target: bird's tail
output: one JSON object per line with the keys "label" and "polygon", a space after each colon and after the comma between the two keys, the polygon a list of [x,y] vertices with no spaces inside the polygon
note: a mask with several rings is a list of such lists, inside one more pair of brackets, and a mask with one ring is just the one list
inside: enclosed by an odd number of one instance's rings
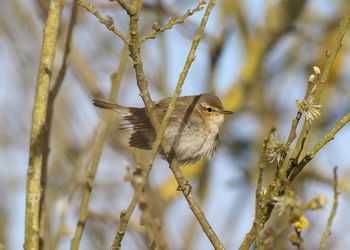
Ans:
{"label": "bird's tail", "polygon": [[102,100],[94,99],[92,104],[99,108],[106,109],[110,109],[116,111],[122,115],[122,116],[126,116],[131,115],[130,108],[122,106],[117,104]]}

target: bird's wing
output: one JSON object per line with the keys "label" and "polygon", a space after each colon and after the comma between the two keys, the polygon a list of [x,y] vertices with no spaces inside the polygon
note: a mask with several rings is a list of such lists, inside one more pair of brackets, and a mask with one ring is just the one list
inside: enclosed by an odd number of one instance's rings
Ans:
{"label": "bird's wing", "polygon": [[124,116],[121,117],[124,119],[122,120],[126,122],[122,124],[121,125],[120,129],[129,130],[127,129],[142,130],[153,130],[153,127],[146,113],[146,109],[144,108],[130,108],[130,115]]}
{"label": "bird's wing", "polygon": [[131,136],[129,140],[129,144],[131,147],[135,147],[140,149],[149,150],[150,150],[154,141],[156,136],[155,135],[153,128],[152,130],[136,130]]}

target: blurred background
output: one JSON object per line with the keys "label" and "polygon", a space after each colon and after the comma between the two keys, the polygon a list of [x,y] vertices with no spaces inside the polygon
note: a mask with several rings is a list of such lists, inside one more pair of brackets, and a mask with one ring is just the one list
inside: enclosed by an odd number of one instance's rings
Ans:
{"label": "blurred background", "polygon": [[[236,111],[227,120],[221,135],[221,147],[212,159],[183,168],[208,219],[227,249],[237,249],[254,220],[257,167],[264,137],[273,126],[280,136],[287,136],[297,108],[294,100],[303,98],[312,66],[317,65],[322,70],[326,51],[334,41],[339,22],[350,8],[350,2],[346,0],[329,1],[325,0],[222,0],[217,2],[197,51],[195,60],[183,87],[182,95],[191,95],[209,92],[218,95],[222,99],[226,109]],[[68,70],[55,103],[51,133],[46,205],[45,242],[44,249],[68,249],[76,226],[83,187],[94,156],[97,141],[101,136],[101,118],[103,113],[92,105],[92,98],[107,98],[111,88],[111,77],[123,60],[123,42],[88,12],[78,6],[76,23],[74,27]],[[24,241],[24,224],[26,173],[28,164],[31,123],[43,29],[47,15],[48,0],[14,0],[2,1],[0,11],[0,234],[0,241],[9,249],[21,249]],[[113,114],[104,146],[89,207],[89,214],[80,249],[109,249],[116,233],[120,211],[128,206],[134,190],[127,178],[130,171],[144,162],[147,153],[127,147],[129,133],[117,129],[119,121],[117,115]],[[349,178],[350,174],[350,128],[347,124],[337,135],[334,140],[325,146],[295,180],[292,187],[299,199],[306,202],[320,193],[329,197],[326,208],[305,213],[310,225],[302,234],[306,249],[317,249],[329,215],[332,203],[332,168],[338,166],[340,202],[327,249],[350,249],[350,238],[344,236],[350,227],[350,221],[347,216],[350,206]],[[149,181],[148,191],[151,215],[165,244],[171,249],[212,249],[210,243],[200,228],[186,202],[179,192],[165,161],[157,157]],[[152,98],[158,100],[172,94],[204,11],[200,11],[174,27],[143,43],[142,58]],[[347,33],[323,95],[321,117],[314,122],[305,147],[305,153],[319,140],[348,112],[350,107],[349,42]],[[140,34],[149,34],[155,21],[164,26],[170,17],[179,17],[197,5],[198,1],[180,0],[145,0],[140,19]],[[143,106],[137,86],[131,60],[127,59],[116,102],[126,106]],[[140,220],[142,212],[138,207],[131,218],[123,244],[123,249],[148,249],[148,239]],[[116,2],[90,1],[101,14],[111,16],[116,27],[124,33],[128,32],[128,17]],[[61,63],[73,1],[65,1],[53,76],[54,81]],[[293,229],[287,226],[275,240],[273,249],[294,249],[287,236]],[[288,218],[274,214],[266,227],[275,230],[288,224]],[[273,162],[265,171],[263,183],[267,185],[275,169]]]}

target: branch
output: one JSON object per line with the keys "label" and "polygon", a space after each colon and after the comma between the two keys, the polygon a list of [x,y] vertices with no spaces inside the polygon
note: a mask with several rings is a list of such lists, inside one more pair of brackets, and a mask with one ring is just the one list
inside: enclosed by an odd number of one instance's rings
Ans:
{"label": "branch", "polygon": [[293,181],[295,177],[299,174],[308,162],[312,160],[318,151],[326,145],[329,141],[333,140],[336,133],[350,121],[350,112],[349,112],[339,121],[336,124],[313,148],[310,153],[306,154],[306,155],[294,169],[289,178],[291,182],[292,181]]}
{"label": "branch", "polygon": [[129,46],[130,56],[132,59],[134,64],[134,68],[136,75],[137,85],[140,91],[140,95],[144,102],[146,107],[147,114],[150,119],[152,125],[156,130],[158,127],[158,120],[156,114],[153,112],[154,104],[151,98],[148,88],[148,82],[145,76],[143,68],[143,64],[141,60],[141,56],[140,54],[141,48],[139,40],[138,26],[139,14],[141,6],[138,0],[132,0],[132,4],[137,10],[134,15],[129,14],[130,18],[129,26],[130,34],[130,41]]}
{"label": "branch", "polygon": [[271,138],[271,137],[275,131],[275,128],[272,128],[269,133],[269,134],[264,140],[263,147],[258,168],[259,171],[255,196],[256,196],[255,212],[255,216],[253,224],[254,226],[256,241],[256,249],[260,249],[261,245],[260,238],[260,212],[261,210],[263,205],[262,200],[264,194],[263,193],[262,184],[263,172],[266,166],[267,154],[266,156],[267,150],[267,146]]}
{"label": "branch", "polygon": [[[80,206],[80,210],[79,217],[75,231],[74,237],[71,241],[70,250],[78,250],[82,234],[87,220],[88,214],[88,207],[96,174],[97,172],[98,165],[102,152],[108,129],[110,119],[112,114],[109,112],[105,112],[102,118],[102,125],[100,135],[96,143],[92,161],[92,165],[89,171],[87,179],[84,188],[83,193],[83,197]],[[119,89],[120,84],[127,60],[128,52],[127,46],[125,46],[119,61],[118,69],[116,73],[112,75],[112,88],[108,98],[109,102],[115,100]]]}
{"label": "branch", "polygon": [[[311,123],[306,120],[304,124],[296,146],[294,150],[290,159],[290,166],[285,173],[284,168],[276,182],[270,182],[269,188],[263,200],[263,210],[261,214],[261,219],[260,221],[262,229],[269,218],[274,207],[273,201],[273,197],[279,196],[283,194],[285,186],[285,181],[286,173],[292,172],[293,179],[289,176],[289,181],[291,182],[297,174],[293,174],[292,170],[295,168],[295,160],[292,160],[298,158],[303,148],[306,137],[311,127]],[[317,83],[314,95],[314,104],[318,104],[320,100],[325,84],[328,79],[329,73],[332,65],[338,52],[341,47],[341,42],[349,26],[350,20],[350,12],[347,13],[340,25],[335,42],[333,46],[330,51],[326,55],[326,65],[322,73],[320,78],[319,83]],[[250,245],[254,242],[255,238],[254,231],[254,224],[250,230],[247,234],[240,247],[240,249],[249,249]],[[292,133],[296,125],[292,125],[291,132]],[[289,141],[292,141],[293,136],[289,136]]]}
{"label": "branch", "polygon": [[73,29],[76,22],[77,14],[77,8],[75,4],[72,7],[71,13],[71,17],[68,26],[68,30],[66,39],[65,44],[65,48],[61,65],[55,84],[53,86],[50,91],[50,97],[49,101],[51,100],[53,103],[62,85],[68,65],[68,57],[70,53],[71,49],[71,44],[73,33]]}
{"label": "branch", "polygon": [[[349,28],[350,22],[350,11],[348,11],[346,15],[340,24],[339,30],[338,30],[336,39],[330,51],[326,51],[326,61],[324,69],[322,71],[319,81],[316,85],[314,96],[314,104],[319,104],[325,85],[328,80],[328,78],[336,57],[342,45],[342,41],[344,36],[346,32]],[[294,150],[292,154],[291,159],[296,159],[293,161],[297,161],[302,151],[309,131],[311,127],[311,121],[306,120],[303,125],[301,132]],[[296,166],[292,163],[288,172],[292,172]]]}
{"label": "branch", "polygon": [[186,18],[203,9],[206,3],[204,0],[202,1],[200,1],[197,6],[193,9],[188,10],[184,15],[176,19],[175,19],[172,17],[169,18],[169,22],[165,25],[161,27],[160,27],[158,23],[155,23],[153,26],[153,31],[146,35],[140,38],[140,43],[144,42],[144,41],[149,39],[153,39],[157,36],[156,35],[166,30],[170,29],[175,25],[179,23],[183,23],[184,22]]}
{"label": "branch", "polygon": [[[307,100],[308,97],[312,95],[315,90],[314,90],[319,82],[320,78],[319,68],[315,66],[313,68],[314,71],[313,74],[311,74],[308,80],[307,88],[303,100]],[[287,147],[291,147],[290,146],[296,137],[296,130],[298,126],[300,120],[302,116],[302,113],[298,107],[298,110],[296,116],[293,120],[291,125],[291,129],[289,133],[288,138],[286,143]]]}
{"label": "branch", "polygon": [[[44,139],[43,146],[44,154],[42,168],[41,184],[42,188],[42,196],[40,202],[40,210],[44,212],[45,206],[45,199],[46,193],[48,160],[49,156],[50,148],[50,137],[51,133],[52,123],[54,112],[54,106],[57,95],[63,83],[66,73],[68,66],[68,57],[70,53],[71,49],[71,45],[73,33],[73,29],[75,25],[76,21],[77,13],[77,6],[74,4],[72,7],[71,12],[70,21],[69,21],[67,34],[64,46],[63,56],[60,68],[55,82],[49,93],[47,106],[46,121],[46,128],[44,134]],[[44,239],[46,233],[44,228],[41,228],[40,239],[40,244],[43,244]],[[41,216],[40,221],[41,225],[45,225],[45,216]],[[42,248],[43,246],[38,247]]]}
{"label": "branch", "polygon": [[128,14],[129,15],[134,15],[136,11],[136,9],[134,5],[133,4],[129,4],[124,0],[109,0],[112,2],[118,2],[121,6]]}
{"label": "branch", "polygon": [[[295,118],[293,119],[290,132],[286,144],[287,148],[290,148],[290,146],[296,137],[296,130],[303,114],[307,122],[311,123],[312,118],[308,121],[307,117],[308,117],[306,108],[303,108],[302,104],[307,105],[304,103],[308,103],[309,109],[312,104],[312,102],[306,100],[312,100],[313,102],[315,90],[319,87],[320,79],[321,75],[320,70],[317,66],[313,66],[313,74],[310,75],[308,81],[306,92],[304,96],[303,101],[298,104],[298,100],[296,101],[298,108],[298,110]],[[300,149],[297,153],[293,152],[294,156],[290,157],[290,161],[283,161],[282,169],[281,173],[282,173],[284,179],[281,181],[286,182],[286,179],[290,174],[297,162],[297,159],[302,151]],[[320,105],[315,105],[318,106]]]}
{"label": "branch", "polygon": [[350,112],[349,112],[328,132],[328,134],[315,145],[310,154],[311,158],[313,158],[318,151],[330,141],[334,139],[335,134],[344,126],[350,121]]}
{"label": "branch", "polygon": [[331,233],[331,227],[336,214],[337,208],[339,204],[338,197],[340,193],[338,191],[338,183],[337,172],[337,168],[336,166],[333,170],[334,174],[334,181],[333,185],[334,197],[333,204],[330,216],[329,216],[326,228],[322,236],[322,238],[320,246],[320,250],[326,249],[325,248],[327,239]]}
{"label": "branch", "polygon": [[256,238],[257,240],[256,248],[259,249],[261,242],[259,242],[260,235],[259,234],[261,229],[263,228],[266,215],[265,216],[266,202],[264,199],[267,195],[262,194],[262,177],[266,162],[267,146],[275,130],[276,129],[272,128],[267,138],[265,138],[263,145],[263,149],[261,155],[259,163],[259,176],[258,176],[256,192],[255,216],[252,227],[251,227],[250,231],[246,234],[244,239],[242,243],[239,248],[240,250],[245,249],[249,249],[249,247]]}
{"label": "branch", "polygon": [[149,192],[145,191],[142,195],[139,200],[139,207],[141,211],[140,224],[144,226],[145,230],[145,234],[147,237],[148,245],[151,249],[155,249],[170,250],[168,243],[162,229],[163,223],[158,221],[157,218],[159,214],[155,212],[154,202],[150,196]]}
{"label": "branch", "polygon": [[95,8],[90,4],[85,2],[86,1],[80,0],[76,0],[76,4],[84,8],[91,13],[97,17],[100,23],[104,24],[106,27],[120,38],[127,44],[129,43],[129,39],[120,31],[116,28],[115,27],[112,17],[108,16],[107,15],[105,19],[97,10],[93,9]]}
{"label": "branch", "polygon": [[55,55],[55,51],[63,6],[63,0],[51,0],[50,3],[47,20],[43,36],[43,42],[40,61],[34,105],[32,116],[32,125],[30,141],[29,166],[27,172],[27,184],[25,222],[25,236],[24,249],[39,249],[40,218],[40,202],[42,195],[41,185],[42,169],[45,151],[44,148],[44,138],[46,127],[47,106],[51,79]]}
{"label": "branch", "polygon": [[174,175],[179,185],[179,188],[182,192],[185,198],[188,203],[190,208],[194,214],[202,228],[202,229],[205,233],[215,249],[221,249],[221,250],[225,249],[225,248],[218,237],[206,218],[202,210],[192,194],[190,184],[189,186],[188,182],[185,177],[182,173],[180,167],[179,169],[178,163],[174,160],[170,162],[170,168]]}

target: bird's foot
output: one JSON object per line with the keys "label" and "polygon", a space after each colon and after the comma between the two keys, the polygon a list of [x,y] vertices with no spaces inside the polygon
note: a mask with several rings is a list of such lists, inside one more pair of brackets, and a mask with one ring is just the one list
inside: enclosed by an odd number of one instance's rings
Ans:
{"label": "bird's foot", "polygon": [[186,182],[183,188],[182,189],[180,185],[178,185],[177,190],[178,191],[182,191],[184,194],[186,198],[190,193],[192,190],[192,186],[190,185],[188,180],[186,180]]}

